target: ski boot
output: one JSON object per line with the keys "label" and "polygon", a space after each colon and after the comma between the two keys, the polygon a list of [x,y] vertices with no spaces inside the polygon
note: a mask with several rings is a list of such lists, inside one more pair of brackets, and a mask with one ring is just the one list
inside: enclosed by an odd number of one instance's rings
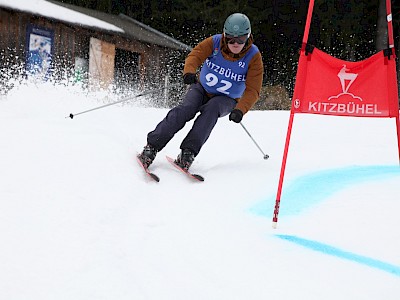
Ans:
{"label": "ski boot", "polygon": [[183,170],[188,171],[194,160],[195,156],[193,152],[189,149],[183,149],[175,161],[176,164],[183,169]]}
{"label": "ski boot", "polygon": [[148,144],[144,147],[144,148],[141,154],[138,155],[138,158],[141,162],[145,168],[147,168],[151,165],[155,158],[157,154],[157,150],[152,146]]}

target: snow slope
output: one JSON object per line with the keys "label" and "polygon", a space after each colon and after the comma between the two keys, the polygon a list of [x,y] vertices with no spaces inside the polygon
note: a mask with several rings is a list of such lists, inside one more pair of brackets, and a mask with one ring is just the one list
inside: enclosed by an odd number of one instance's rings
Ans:
{"label": "snow slope", "polygon": [[147,134],[168,111],[147,107],[140,101],[125,105],[112,106],[70,119],[68,115],[104,104],[104,100],[86,95],[73,87],[21,84],[0,100],[0,299],[58,299],[212,300],[305,299],[400,299],[400,173],[394,120],[296,115],[287,165],[278,229],[271,229],[271,223],[289,113],[285,111],[250,111],[242,122],[271,159],[265,160],[241,127],[224,118],[219,121],[212,135],[192,166],[192,171],[203,175],[207,179],[204,183],[193,182],[171,167],[164,157],[177,155],[180,142],[191,126],[186,126],[158,156],[151,169],[162,178],[160,183],[149,181],[135,162],[135,155],[145,144]]}

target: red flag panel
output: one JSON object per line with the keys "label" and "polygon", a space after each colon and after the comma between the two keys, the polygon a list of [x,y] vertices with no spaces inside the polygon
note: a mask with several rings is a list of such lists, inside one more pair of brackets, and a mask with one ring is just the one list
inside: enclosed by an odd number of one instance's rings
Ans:
{"label": "red flag panel", "polygon": [[395,60],[393,56],[389,59],[385,57],[383,50],[365,60],[357,62],[351,62],[338,59],[316,48],[307,56],[302,49],[300,56],[292,107],[294,113],[307,113],[346,116],[369,117],[397,117],[399,113]]}

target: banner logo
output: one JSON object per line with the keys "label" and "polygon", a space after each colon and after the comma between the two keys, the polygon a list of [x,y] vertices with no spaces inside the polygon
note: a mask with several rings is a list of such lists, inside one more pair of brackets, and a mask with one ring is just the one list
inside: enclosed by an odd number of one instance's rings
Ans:
{"label": "banner logo", "polygon": [[299,99],[295,99],[294,103],[294,107],[297,109],[299,109],[301,105],[301,103]]}
{"label": "banner logo", "polygon": [[[349,92],[350,88],[359,76],[359,73],[353,73],[346,66],[344,63],[337,75],[339,79],[341,88],[342,91],[338,94],[330,97],[325,96],[325,102],[323,96],[321,100],[308,101],[307,112],[311,113],[326,114],[348,116],[378,116],[382,114],[378,106],[378,103],[364,103],[362,98],[353,94],[354,93]],[[296,99],[294,105],[296,109],[299,109],[301,105],[300,100]],[[337,90],[338,89],[333,87],[338,85],[336,84],[332,84],[332,88]]]}
{"label": "banner logo", "polygon": [[349,69],[346,68],[346,65],[343,65],[337,76],[338,76],[341,84],[342,89],[342,93],[338,94],[339,95],[329,97],[328,100],[337,99],[341,96],[346,95],[348,95],[355,99],[357,99],[361,101],[363,101],[361,97],[356,96],[353,94],[348,92],[349,89],[358,76],[358,74],[354,73],[348,73]]}

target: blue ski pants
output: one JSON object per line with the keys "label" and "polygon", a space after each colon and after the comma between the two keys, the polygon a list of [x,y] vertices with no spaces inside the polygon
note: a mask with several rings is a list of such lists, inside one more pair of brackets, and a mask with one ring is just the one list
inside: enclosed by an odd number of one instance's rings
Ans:
{"label": "blue ski pants", "polygon": [[217,95],[210,98],[199,82],[190,86],[181,104],[173,108],[168,112],[166,117],[156,126],[156,128],[147,135],[147,142],[159,151],[164,148],[174,135],[184,127],[186,123],[194,118],[199,111],[200,113],[194,122],[191,129],[182,142],[180,146],[181,149],[190,149],[196,156],[209,137],[213,129],[217,122],[218,118],[226,116],[233,110],[236,105],[236,100],[224,95]]}

